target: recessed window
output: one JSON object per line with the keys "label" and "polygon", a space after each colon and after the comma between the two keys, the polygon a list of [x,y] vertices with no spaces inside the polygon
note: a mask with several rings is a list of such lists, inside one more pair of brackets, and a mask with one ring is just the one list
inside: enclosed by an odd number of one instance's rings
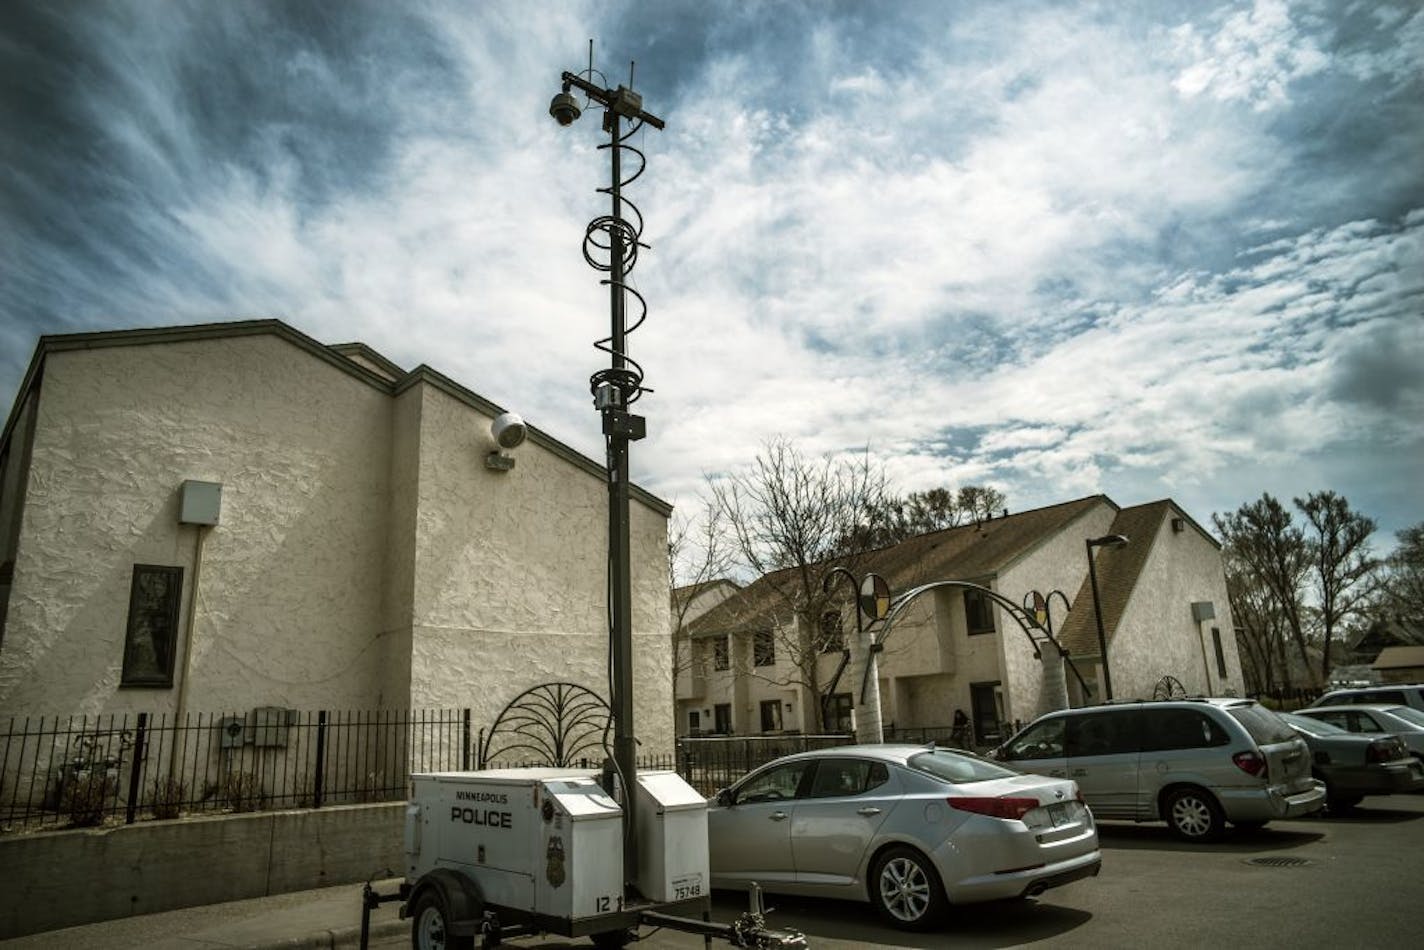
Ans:
{"label": "recessed window", "polygon": [[991,599],[981,590],[965,589],[963,596],[967,633],[972,635],[995,633]]}
{"label": "recessed window", "polygon": [[762,733],[779,732],[783,730],[782,706],[780,701],[774,699],[760,702],[760,713],[761,729]]}
{"label": "recessed window", "polygon": [[172,687],[183,573],[182,567],[147,565],[135,565],[132,579],[121,681],[120,686],[166,688]]}
{"label": "recessed window", "polygon": [[770,631],[758,631],[754,633],[753,650],[753,658],[754,666],[759,667],[774,666],[776,659],[774,634]]}
{"label": "recessed window", "polygon": [[730,658],[728,637],[724,635],[713,639],[712,644],[714,670],[723,671],[730,669]]}
{"label": "recessed window", "polygon": [[1215,656],[1220,679],[1228,679],[1228,672],[1225,659],[1220,629],[1214,626],[1211,630],[1212,634]]}
{"label": "recessed window", "polygon": [[827,725],[833,731],[839,733],[854,733],[853,720],[853,697],[851,693],[838,693],[831,696],[827,705]]}

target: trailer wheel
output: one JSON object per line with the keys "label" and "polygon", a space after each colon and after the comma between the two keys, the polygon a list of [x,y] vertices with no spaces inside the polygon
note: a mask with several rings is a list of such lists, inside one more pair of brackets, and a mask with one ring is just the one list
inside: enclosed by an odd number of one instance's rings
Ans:
{"label": "trailer wheel", "polygon": [[412,915],[412,950],[474,950],[473,937],[452,935],[446,932],[450,914],[443,895],[437,886],[425,890],[416,900]]}
{"label": "trailer wheel", "polygon": [[633,941],[634,936],[629,927],[617,930],[595,933],[590,935],[596,950],[621,950]]}

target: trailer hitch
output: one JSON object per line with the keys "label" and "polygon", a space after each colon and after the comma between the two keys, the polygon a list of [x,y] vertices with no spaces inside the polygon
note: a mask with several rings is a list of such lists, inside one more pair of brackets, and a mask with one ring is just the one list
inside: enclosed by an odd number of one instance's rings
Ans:
{"label": "trailer hitch", "polygon": [[777,930],[766,927],[766,911],[760,886],[753,882],[749,892],[749,910],[741,915],[732,924],[723,924],[649,911],[640,914],[640,923],[702,935],[710,942],[711,938],[725,939],[734,947],[756,950],[801,950],[808,946],[804,935],[794,930]]}

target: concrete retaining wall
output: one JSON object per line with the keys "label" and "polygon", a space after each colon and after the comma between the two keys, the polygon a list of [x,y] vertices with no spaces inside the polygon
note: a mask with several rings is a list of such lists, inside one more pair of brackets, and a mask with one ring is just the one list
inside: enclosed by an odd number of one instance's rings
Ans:
{"label": "concrete retaining wall", "polygon": [[[152,822],[111,828],[52,832],[0,838],[0,863],[6,883],[0,890],[0,939],[116,918],[365,880],[399,875],[403,870],[402,825],[405,802]],[[353,921],[359,922],[359,911],[353,906]]]}

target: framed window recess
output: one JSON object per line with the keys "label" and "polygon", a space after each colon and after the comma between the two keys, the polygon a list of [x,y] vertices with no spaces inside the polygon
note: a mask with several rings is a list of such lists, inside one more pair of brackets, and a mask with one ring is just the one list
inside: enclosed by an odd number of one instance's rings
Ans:
{"label": "framed window recess", "polygon": [[183,579],[183,567],[137,564],[133,568],[120,686],[138,688],[171,688],[177,644]]}

